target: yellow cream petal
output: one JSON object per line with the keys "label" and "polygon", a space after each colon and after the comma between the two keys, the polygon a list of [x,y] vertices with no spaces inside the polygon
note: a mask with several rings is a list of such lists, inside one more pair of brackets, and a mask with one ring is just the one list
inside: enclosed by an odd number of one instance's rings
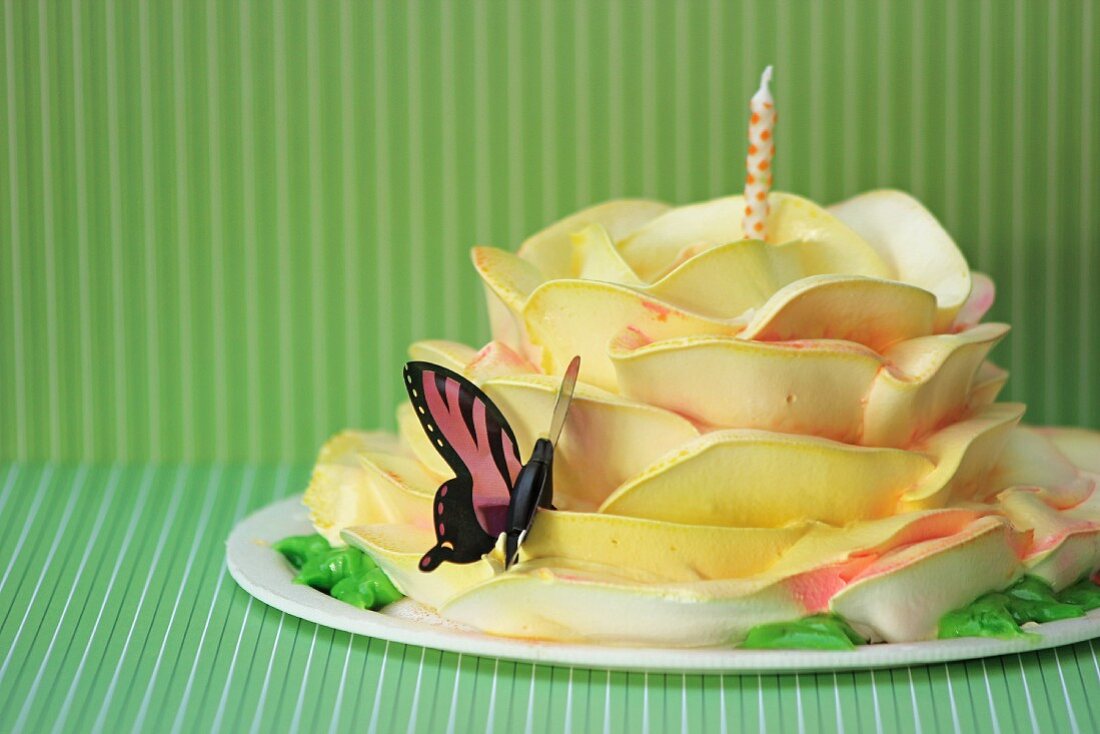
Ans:
{"label": "yellow cream petal", "polygon": [[333,544],[341,543],[339,533],[349,522],[375,521],[392,516],[375,497],[368,476],[359,468],[333,464],[319,464],[313,470],[309,485],[302,501],[310,511],[310,518],[315,530]]}
{"label": "yellow cream petal", "polygon": [[547,559],[575,564],[598,563],[614,567],[638,569],[664,581],[679,582],[746,577],[763,571],[773,565],[788,548],[806,533],[807,524],[781,528],[738,528],[689,525],[602,514],[540,510],[521,549],[521,560]]}
{"label": "yellow cream petal", "polygon": [[577,278],[617,283],[630,286],[642,285],[640,279],[622,258],[612,241],[606,229],[598,223],[593,223],[572,235],[573,257],[573,270]]}
{"label": "yellow cream petal", "polygon": [[522,315],[524,306],[529,296],[545,279],[534,265],[509,252],[489,247],[476,247],[471,250],[471,258],[482,280],[489,309],[490,323],[493,339],[506,344],[518,351],[526,353],[527,338]]}
{"label": "yellow cream petal", "polygon": [[776,290],[790,282],[806,275],[797,259],[796,249],[808,246],[804,243],[796,242],[780,246],[772,246],[758,240],[742,240],[710,248],[688,259],[645,290],[650,295],[706,315],[722,318],[733,318],[764,303]]}
{"label": "yellow cream petal", "polygon": [[418,506],[422,497],[431,500],[440,483],[438,476],[427,470],[425,466],[416,459],[387,453],[368,453],[360,457],[361,466],[378,484],[391,485],[403,494],[411,496]]}
{"label": "yellow cream petal", "polygon": [[397,407],[397,421],[399,433],[404,443],[421,463],[431,472],[441,478],[452,476],[453,472],[436,450],[425,432],[410,403],[404,402]]}
{"label": "yellow cream petal", "polygon": [[795,281],[813,275],[844,272],[849,263],[842,259],[835,259],[836,252],[818,242],[789,241],[774,246],[758,240],[741,240],[705,249],[690,257],[656,282],[643,289],[650,295],[705,315],[717,318],[732,318],[763,305],[777,290]]}
{"label": "yellow cream petal", "polygon": [[473,359],[460,371],[476,383],[480,383],[493,378],[515,375],[536,373],[537,369],[528,359],[508,346],[500,342],[492,341],[476,353]]}
{"label": "yellow cream petal", "polygon": [[472,248],[471,257],[475,268],[488,288],[493,293],[512,310],[519,312],[532,292],[546,280],[534,265],[513,254],[496,248],[480,246]]}
{"label": "yellow cream petal", "polygon": [[692,255],[711,247],[740,240],[743,236],[740,230],[745,200],[740,196],[732,196],[670,209],[617,242],[618,249],[637,274],[646,282],[655,281]]}
{"label": "yellow cream petal", "polygon": [[[698,436],[698,431],[689,421],[669,411],[620,398],[579,382],[569,415],[555,452],[554,470],[555,504],[564,509],[594,509],[620,484],[639,473],[657,456],[663,455]],[[509,419],[524,457],[528,455],[536,439],[547,432],[561,378],[539,375],[530,375],[493,380],[482,385],[486,392]]]}
{"label": "yellow cream petal", "polygon": [[1066,509],[1077,505],[1089,496],[1095,487],[1095,481],[1082,474],[1074,464],[1049,439],[1030,427],[1018,426],[1009,435],[1006,446],[987,483],[987,496],[991,496],[1002,490],[1017,487],[1032,487],[1037,489],[1045,501],[1057,508]]}
{"label": "yellow cream petal", "polygon": [[970,294],[955,318],[952,330],[971,328],[979,323],[992,306],[996,296],[996,287],[989,275],[976,271],[971,271],[970,276],[972,281]]}
{"label": "yellow cream petal", "polygon": [[956,534],[985,513],[972,509],[952,508],[905,512],[843,526],[815,524],[764,574],[770,579],[788,579],[844,562],[854,557],[884,554],[898,547]]}
{"label": "yellow cream petal", "polygon": [[767,242],[776,244],[794,241],[818,244],[820,246],[804,251],[804,264],[809,272],[822,273],[834,272],[890,279],[895,275],[889,264],[885,262],[866,241],[845,224],[819,205],[805,198],[788,193],[774,192],[769,197],[770,210],[767,227]]}
{"label": "yellow cream petal", "polygon": [[1042,428],[1036,430],[1055,446],[1065,457],[1080,469],[1096,474],[1100,474],[1100,432],[1077,428]]}
{"label": "yellow cream petal", "polygon": [[[741,224],[745,206],[743,196],[733,196],[676,208],[653,220],[618,243],[620,252],[643,280],[653,282],[691,256],[712,247],[742,240]],[[773,244],[797,241],[820,244],[813,249],[814,259],[808,263],[811,272],[840,272],[879,277],[892,277],[891,270],[865,241],[832,215],[814,203],[792,194],[773,192],[769,198],[770,211],[767,226],[768,242]]]}
{"label": "yellow cream petal", "polygon": [[462,372],[469,363],[476,357],[478,351],[462,343],[440,340],[415,341],[407,350],[411,361],[426,361],[441,365],[457,372]]}
{"label": "yellow cream petal", "polygon": [[617,241],[669,209],[668,205],[657,201],[624,199],[605,202],[588,208],[562,219],[526,240],[521,246],[518,253],[520,257],[534,265],[546,279],[571,278],[578,276],[574,270],[570,236],[591,224],[601,224],[608,232],[613,242]]}
{"label": "yellow cream petal", "polygon": [[984,494],[984,482],[1002,453],[1011,432],[1023,415],[1026,407],[1022,404],[995,404],[984,409],[974,416],[950,425],[933,434],[915,448],[930,456],[936,464],[936,469],[902,497],[902,506],[908,509],[938,508],[953,500],[965,501]]}
{"label": "yellow cream petal", "polygon": [[1002,519],[992,517],[977,519],[964,533],[907,546],[883,557],[832,598],[830,608],[854,625],[888,642],[909,642],[936,638],[940,618],[947,612],[969,603],[985,592],[1000,589],[1010,584],[1021,569],[1013,535]]}
{"label": "yellow cream petal", "polygon": [[627,331],[613,342],[610,353],[621,392],[629,397],[687,415],[696,421],[718,427],[758,428],[788,433],[800,433],[849,442],[857,441],[862,431],[863,399],[882,365],[882,358],[865,347],[853,343],[829,340],[777,343],[754,342],[729,337],[691,336],[651,343],[637,332]]}
{"label": "yellow cream petal", "polygon": [[381,568],[402,593],[431,608],[438,608],[451,598],[491,578],[503,570],[488,557],[468,564],[443,563],[430,573],[424,573],[418,566],[425,552],[435,544],[436,539],[432,529],[396,524],[375,524],[345,528],[341,534],[344,541],[368,554]]}
{"label": "yellow cream petal", "polygon": [[310,513],[315,529],[333,543],[340,543],[339,532],[349,526],[380,523],[395,523],[414,524],[429,527],[431,523],[431,503],[438,480],[417,461],[403,456],[381,453],[357,453],[358,467],[348,463],[319,463],[315,468],[303,500]]}
{"label": "yellow cream petal", "polygon": [[971,274],[965,259],[953,240],[935,217],[918,201],[908,194],[893,190],[879,190],[862,194],[830,207],[829,211],[863,238],[894,271],[898,279],[934,293],[938,306],[936,329],[939,333],[949,328],[971,291]]}
{"label": "yellow cream petal", "polygon": [[979,409],[995,402],[1000,393],[1007,382],[1010,373],[988,361],[984,361],[980,366],[974,378],[969,399],[969,403],[972,409]]}
{"label": "yellow cream petal", "polygon": [[916,287],[882,279],[842,275],[814,275],[780,288],[756,313],[739,338],[766,341],[784,341],[800,339],[840,339],[856,342],[880,352],[896,342],[932,334],[935,311],[935,300],[931,293]]}
{"label": "yellow cream petal", "polygon": [[781,585],[762,586],[748,581],[713,582],[713,589],[690,589],[634,583],[609,576],[567,568],[526,567],[523,563],[505,575],[498,576],[451,599],[439,610],[442,616],[492,634],[533,639],[689,647],[737,643],[754,625],[793,619],[806,612]]}
{"label": "yellow cream petal", "polygon": [[608,356],[608,348],[612,339],[627,328],[635,328],[656,339],[699,334],[735,334],[739,326],[730,323],[702,317],[649,298],[629,288],[612,284],[587,281],[563,280],[548,282],[537,289],[528,301],[524,314],[528,333],[533,343],[543,348],[543,370],[549,373],[561,373],[574,355],[582,356],[581,380],[611,391],[617,391],[614,368]]}
{"label": "yellow cream petal", "polygon": [[[763,305],[778,289],[812,275],[841,274],[851,275],[847,269],[854,265],[820,243],[795,240],[778,244],[768,244],[758,240],[740,240],[717,245],[692,255],[657,282],[644,288],[647,293],[705,316],[717,318],[733,318]],[[878,273],[876,269],[865,269],[871,273]]]}
{"label": "yellow cream petal", "polygon": [[1057,589],[1064,588],[1100,567],[1100,517],[1087,519],[1060,512],[1044,502],[1040,492],[1033,488],[1007,489],[998,496],[998,504],[1017,529],[1033,531],[1032,541],[1024,561],[1029,573],[1041,577]]}
{"label": "yellow cream petal", "polygon": [[408,456],[409,452],[402,447],[397,437],[390,433],[379,431],[370,432],[353,430],[345,430],[333,436],[322,447],[317,462],[321,464],[339,464],[355,467],[360,467],[360,456],[365,453],[389,453]]}
{"label": "yellow cream petal", "polygon": [[935,467],[924,455],[891,449],[869,449],[821,439],[747,430],[710,432],[653,465],[647,471],[616,490],[600,508],[600,512],[692,524],[759,527],[775,527],[808,519],[839,525],[887,515],[893,511],[899,497]]}
{"label": "yellow cream petal", "polygon": [[1069,534],[1055,547],[1037,554],[1025,561],[1028,574],[1036,576],[1046,581],[1056,590],[1060,590],[1075,583],[1083,577],[1095,575],[1100,568],[1100,526],[1091,528],[1075,530]]}
{"label": "yellow cream petal", "polygon": [[881,371],[867,395],[864,431],[860,443],[873,446],[907,446],[946,422],[966,412],[975,376],[987,354],[1007,333],[1008,327],[1001,324],[984,324],[964,332],[931,336],[901,342],[882,355],[893,365],[893,369]]}

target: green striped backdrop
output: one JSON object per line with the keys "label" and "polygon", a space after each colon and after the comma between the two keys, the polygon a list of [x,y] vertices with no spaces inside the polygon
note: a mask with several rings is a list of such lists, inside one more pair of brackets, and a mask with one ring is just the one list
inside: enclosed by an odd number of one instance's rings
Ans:
{"label": "green striped backdrop", "polygon": [[1100,7],[1092,0],[741,3],[692,1],[228,2],[221,0],[3,0],[0,61],[0,456],[16,459],[310,460],[325,436],[344,426],[389,426],[399,392],[398,365],[408,341],[429,336],[482,342],[488,326],[466,249],[477,243],[510,247],[544,224],[595,200],[634,194],[683,202],[735,191],[740,184],[747,102],[762,66],[774,62],[780,121],[776,185],[827,202],[879,185],[910,189],[944,220],[976,267],[993,273],[1002,291],[993,315],[1016,326],[996,357],[1014,372],[1007,395],[1029,403],[1031,421],[1100,425],[1100,313],[1100,183]]}

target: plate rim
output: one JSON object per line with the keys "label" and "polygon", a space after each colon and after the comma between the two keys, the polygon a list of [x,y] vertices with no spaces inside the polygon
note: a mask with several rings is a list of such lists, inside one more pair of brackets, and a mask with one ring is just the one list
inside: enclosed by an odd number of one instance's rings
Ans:
{"label": "plate rim", "polygon": [[855,651],[745,650],[731,647],[679,648],[604,645],[506,638],[357,609],[307,586],[295,584],[284,560],[269,545],[285,536],[313,532],[299,493],[263,506],[237,523],[226,540],[226,564],[231,577],[248,594],[279,611],[320,625],[368,637],[449,652],[514,661],[594,669],[665,673],[791,673],[866,670],[952,662],[1043,650],[1100,637],[1100,610],[1094,610],[1081,618],[1045,623],[1029,630],[1039,635],[1036,639],[965,638],[907,643],[885,643],[858,647]]}

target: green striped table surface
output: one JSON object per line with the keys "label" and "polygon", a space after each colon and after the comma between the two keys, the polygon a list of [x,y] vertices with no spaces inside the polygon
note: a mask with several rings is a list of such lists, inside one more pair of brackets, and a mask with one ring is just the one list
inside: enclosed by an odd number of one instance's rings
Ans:
{"label": "green striped table surface", "polygon": [[954,664],[856,673],[743,676],[626,673],[532,665],[458,655],[355,636],[293,618],[255,601],[233,583],[225,568],[223,542],[233,524],[252,510],[300,490],[309,474],[306,466],[200,465],[114,465],[12,463],[0,465],[0,557],[8,560],[0,574],[0,731],[280,731],[285,730],[566,732],[571,731],[1067,731],[1100,731],[1100,666],[1093,641],[1042,652]]}

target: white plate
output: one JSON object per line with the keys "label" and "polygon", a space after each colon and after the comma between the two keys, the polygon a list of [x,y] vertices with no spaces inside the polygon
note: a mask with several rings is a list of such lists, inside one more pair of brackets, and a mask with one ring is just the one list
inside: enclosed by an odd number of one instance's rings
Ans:
{"label": "white plate", "polygon": [[306,513],[297,496],[268,505],[237,524],[227,540],[227,565],[232,576],[243,589],[266,604],[294,616],[343,631],[408,644],[461,653],[539,663],[607,669],[664,672],[804,672],[845,669],[866,669],[954,661],[1043,649],[1100,637],[1100,609],[1083,618],[1047,623],[1033,629],[1040,637],[1035,640],[1005,640],[974,638],[862,646],[851,652],[750,650],[727,648],[678,649],[611,646],[518,640],[491,636],[451,624],[410,599],[397,602],[380,612],[362,611],[310,588],[292,583],[294,572],[281,555],[271,549],[270,544],[286,536],[313,532]]}

